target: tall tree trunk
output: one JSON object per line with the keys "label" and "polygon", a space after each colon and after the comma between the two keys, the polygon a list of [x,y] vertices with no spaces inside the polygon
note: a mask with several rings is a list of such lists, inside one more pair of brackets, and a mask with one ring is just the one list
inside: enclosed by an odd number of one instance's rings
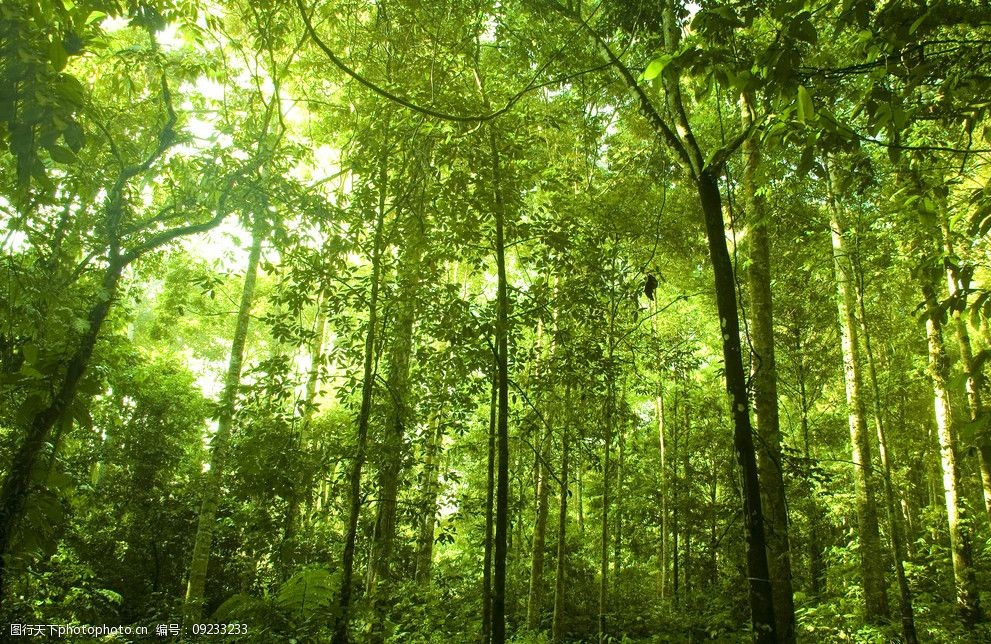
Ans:
{"label": "tall tree trunk", "polygon": [[401,255],[398,279],[400,298],[394,326],[395,330],[389,353],[389,373],[386,385],[388,399],[378,471],[378,497],[369,568],[368,592],[375,597],[375,616],[371,635],[371,642],[383,642],[385,614],[388,609],[394,541],[396,533],[396,513],[403,453],[404,429],[410,415],[409,402],[409,376],[410,358],[413,348],[413,330],[418,302],[421,256],[424,240],[422,223],[414,216],[404,235],[406,242]]}
{"label": "tall tree trunk", "polygon": [[[956,263],[952,261],[945,261],[949,296],[955,301],[951,309],[954,327],[959,348],[961,362],[966,378],[966,388],[971,421],[975,422],[987,415],[982,399],[982,390],[984,383],[983,373],[975,365],[969,330],[963,314],[966,308],[967,289],[970,284],[965,284]],[[985,425],[978,440],[979,461],[986,518],[991,524],[991,430]],[[952,234],[946,214],[941,213],[941,224],[943,244],[947,257],[951,260],[956,258],[952,241]]]}
{"label": "tall tree trunk", "polygon": [[972,558],[972,533],[966,505],[960,494],[960,475],[957,465],[958,449],[948,389],[948,363],[943,342],[942,315],[936,295],[937,278],[927,266],[919,267],[922,294],[925,302],[927,339],[929,351],[929,369],[934,391],[935,415],[940,449],[943,489],[948,522],[958,611],[967,623],[979,622],[983,617]]}
{"label": "tall tree trunk", "polygon": [[604,417],[602,488],[602,499],[600,557],[600,570],[598,604],[598,643],[605,644],[606,638],[608,599],[610,483],[611,446],[614,430],[616,401],[615,382],[615,351],[616,347],[615,324],[618,311],[618,300],[615,287],[616,257],[614,252],[610,281],[610,295],[608,319],[608,349],[606,361],[607,394]]}
{"label": "tall tree trunk", "polygon": [[[536,631],[540,625],[544,593],[543,576],[545,556],[546,530],[549,508],[549,499],[550,487],[548,479],[549,473],[547,464],[550,457],[550,445],[552,434],[555,401],[551,400],[547,405],[540,405],[543,396],[537,395],[537,409],[544,408],[543,423],[537,418],[541,439],[535,450],[536,468],[536,488],[535,493],[536,513],[532,539],[531,563],[527,609],[527,626],[529,630]],[[543,326],[540,320],[537,332],[537,357],[534,370],[534,380],[538,389],[538,393],[542,391],[540,363],[543,350]],[[554,313],[554,326],[551,336],[549,356],[553,359],[555,349],[556,323],[556,313]]]}
{"label": "tall tree trunk", "polygon": [[[761,440],[761,448],[758,453],[759,474],[762,486],[767,534],[768,563],[774,596],[777,641],[782,644],[795,643],[795,623],[787,508],[781,464],[781,440],[777,396],[777,374],[774,342],[770,255],[770,240],[764,203],[757,191],[755,176],[761,158],[756,137],[750,137],[742,144],[745,163],[742,181],[745,209],[749,222],[749,280],[751,300],[751,334],[755,354],[753,364],[755,389],[754,400],[758,434]],[[740,99],[742,123],[749,127],[753,120],[752,96],[742,93]]]}
{"label": "tall tree trunk", "polygon": [[418,584],[425,587],[431,581],[435,523],[437,515],[437,499],[439,495],[439,478],[443,436],[442,425],[435,416],[429,423],[428,434],[423,473],[423,487],[421,493],[421,511],[419,523],[415,577]]}
{"label": "tall tree trunk", "polygon": [[[661,600],[666,599],[667,588],[668,552],[668,495],[665,432],[665,418],[663,376],[659,372],[655,402],[655,412],[657,428],[660,461],[659,465],[660,513],[660,537],[659,596]],[[652,303],[652,338],[657,344],[657,326],[658,306],[656,296]]]}
{"label": "tall tree trunk", "polygon": [[603,481],[602,506],[600,530],[600,573],[598,595],[598,643],[602,644],[606,643],[607,611],[608,603],[609,521],[610,486],[610,462],[613,414],[613,400],[612,383],[610,379],[604,427]]}
{"label": "tall tree trunk", "polygon": [[914,621],[912,594],[904,569],[904,563],[907,559],[905,548],[905,536],[901,513],[892,480],[893,460],[888,447],[886,429],[883,417],[881,395],[876,366],[864,301],[864,288],[863,273],[858,262],[854,264],[857,274],[857,298],[873,396],[875,423],[885,491],[886,505],[891,533],[891,544],[900,598],[900,610],[903,635],[907,644],[914,644],[918,642]]}
{"label": "tall tree trunk", "polygon": [[498,383],[497,358],[493,363],[488,436],[485,533],[483,573],[482,637],[482,644],[487,644],[491,641],[492,625],[492,561],[493,539],[493,507],[495,488],[497,408],[498,400]]}
{"label": "tall tree trunk", "polygon": [[552,623],[552,641],[557,642],[562,642],[564,638],[565,620],[565,589],[566,585],[567,535],[569,469],[569,429],[571,421],[570,407],[571,403],[571,387],[568,383],[565,394],[565,420],[562,426],[562,453],[561,480],[557,537],[557,552],[555,578],[553,618]]}
{"label": "tall tree trunk", "polygon": [[709,572],[706,579],[706,586],[710,588],[714,587],[718,578],[718,545],[719,541],[718,532],[718,492],[719,488],[718,483],[719,474],[718,467],[718,461],[713,458],[710,479],[710,494],[709,498],[710,508],[710,524],[709,547],[710,554],[709,567]]}
{"label": "tall tree trunk", "polygon": [[[817,597],[821,595],[825,587],[826,568],[823,554],[822,517],[823,513],[816,494],[810,493],[807,499],[807,520],[809,524],[808,547],[810,587],[811,594]],[[800,423],[803,442],[803,456],[807,464],[812,464],[809,430],[809,415],[810,405],[807,392],[804,350],[801,339],[801,328],[795,325],[794,330],[797,365],[797,381],[799,393]]]}
{"label": "tall tree trunk", "polygon": [[[676,397],[672,415],[672,447],[671,460],[672,466],[671,479],[671,487],[673,500],[672,519],[672,585],[674,604],[676,608],[680,606],[681,554],[681,541],[680,537],[681,529],[681,499],[682,479],[679,470],[678,456],[680,452],[680,443],[681,433],[678,421],[678,413],[679,407],[686,410],[687,418],[687,401],[679,405]],[[686,386],[682,383],[681,391],[684,396],[687,392]]]}
{"label": "tall tree trunk", "polygon": [[668,550],[668,491],[665,434],[665,414],[663,394],[663,381],[659,377],[655,402],[655,409],[660,452],[660,467],[661,523],[659,586],[659,596],[662,601],[667,598],[667,576],[669,555]]}
{"label": "tall tree trunk", "polygon": [[[305,410],[300,420],[297,441],[297,449],[302,457],[309,449],[309,431],[315,409],[315,403],[322,367],[323,342],[326,332],[327,314],[325,302],[318,300],[316,307],[315,325],[315,336],[310,350],[311,364],[304,392]],[[284,582],[289,576],[296,557],[296,545],[294,541],[300,518],[301,495],[308,500],[312,495],[313,480],[309,472],[305,472],[302,480],[291,492],[292,496],[288,501],[284,522],[283,539],[279,555],[281,571],[280,577]]]}
{"label": "tall tree trunk", "polygon": [[[747,542],[747,573],[752,624],[755,639],[762,644],[775,642],[777,638],[771,582],[769,576],[760,487],[750,416],[746,374],[743,367],[734,269],[727,247],[718,177],[722,170],[721,164],[709,162],[695,138],[681,96],[680,79],[677,72],[661,74],[669,114],[676,124],[672,128],[660,114],[634,76],[599,35],[576,13],[563,5],[558,5],[563,12],[578,23],[591,36],[610,64],[616,68],[655,132],[677,155],[691,175],[699,197],[713,273],[717,307],[721,329],[726,390],[731,401],[734,426],[734,447],[742,475],[742,501]],[[662,13],[665,49],[673,55],[678,51],[680,30],[672,0],[663,2]]]}
{"label": "tall tree trunk", "polygon": [[[691,596],[692,564],[692,540],[694,523],[689,515],[684,522],[683,547],[682,585],[686,600],[690,600]],[[689,419],[686,414],[685,440],[686,444],[681,453],[682,457],[682,480],[687,483],[685,499],[686,505],[692,501],[692,488],[690,482],[694,481],[694,474],[691,470],[691,447],[687,444],[689,435]]]}
{"label": "tall tree trunk", "polygon": [[381,275],[381,257],[384,222],[388,189],[388,158],[383,150],[379,163],[378,192],[378,204],[371,253],[371,280],[363,358],[363,375],[360,406],[358,415],[355,450],[348,477],[348,517],[341,563],[342,577],[339,598],[339,611],[333,635],[333,644],[347,644],[349,640],[349,628],[356,543],[361,507],[361,484],[362,472],[367,455],[368,434],[375,381],[374,369],[377,337],[378,303]]}
{"label": "tall tree trunk", "polygon": [[734,422],[734,446],[742,474],[744,514],[748,545],[747,560],[747,572],[750,588],[750,609],[755,639],[762,643],[777,642],[775,611],[772,586],[769,572],[759,479],[750,418],[746,376],[743,368],[734,271],[727,248],[721,201],[716,177],[704,170],[696,182],[702,207],[711,261],[713,265],[717,306],[721,322],[726,388],[731,399]]}
{"label": "tall tree trunk", "polygon": [[852,266],[844,245],[839,209],[835,195],[835,179],[830,168],[829,194],[831,213],[830,221],[842,352],[856,494],[860,565],[866,610],[866,621],[875,623],[885,620],[889,615],[875,496],[875,480],[871,456],[870,439],[865,420],[866,415],[862,398],[862,370],[860,360],[860,340],[855,312],[856,306]]}
{"label": "tall tree trunk", "polygon": [[498,468],[496,498],[495,547],[493,607],[493,643],[503,644],[506,638],[505,621],[507,537],[509,522],[508,510],[509,478],[508,409],[509,405],[508,386],[508,290],[505,253],[505,205],[502,193],[500,159],[494,126],[489,124],[489,142],[491,154],[496,237],[495,244],[497,271],[497,306],[496,339],[498,386],[497,436],[498,440]]}
{"label": "tall tree trunk", "polygon": [[[530,579],[527,607],[527,625],[529,630],[535,630],[539,629],[543,598],[543,575],[546,534],[546,527],[549,510],[549,488],[548,473],[545,461],[549,456],[549,451],[545,447],[540,450],[542,454],[537,467],[538,477],[536,494],[537,508],[533,533],[532,545]],[[545,432],[545,436],[541,443],[545,445],[550,437],[549,426]]]}
{"label": "tall tree trunk", "polygon": [[[616,519],[616,528],[614,538],[613,571],[616,593],[620,590],[622,567],[623,520],[623,507],[624,497],[623,493],[625,458],[625,421],[621,417],[618,428],[618,454],[616,480],[616,492],[614,502],[614,512]],[[622,399],[625,403],[625,384]]]}
{"label": "tall tree trunk", "polygon": [[7,585],[8,559],[16,525],[22,517],[31,486],[33,470],[55,424],[62,419],[72,403],[79,384],[84,375],[96,344],[103,323],[117,294],[118,286],[124,266],[123,261],[113,260],[105,271],[100,290],[87,316],[87,328],[68,364],[65,375],[59,388],[47,406],[35,415],[24,440],[16,451],[0,491],[0,607],[3,606]]}
{"label": "tall tree trunk", "polygon": [[585,533],[584,508],[584,459],[579,451],[579,459],[577,475],[577,517],[579,532],[583,537]]}
{"label": "tall tree trunk", "polygon": [[211,441],[210,466],[205,484],[192,556],[190,563],[183,612],[184,622],[187,626],[201,619],[205,596],[204,591],[217,512],[220,500],[223,476],[240,378],[261,249],[265,235],[266,223],[264,214],[260,211],[253,216],[252,241],[231,347],[229,361],[219,405],[217,430]]}

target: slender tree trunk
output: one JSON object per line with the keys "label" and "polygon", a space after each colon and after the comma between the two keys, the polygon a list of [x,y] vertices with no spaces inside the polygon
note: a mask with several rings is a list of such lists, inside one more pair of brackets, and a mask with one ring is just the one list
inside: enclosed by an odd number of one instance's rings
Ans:
{"label": "slender tree trunk", "polygon": [[370,637],[372,642],[383,642],[385,615],[389,605],[393,548],[396,532],[396,513],[403,454],[404,429],[410,414],[409,405],[409,378],[410,358],[413,348],[413,330],[418,302],[420,264],[424,235],[419,221],[412,221],[405,234],[406,244],[403,248],[398,277],[400,297],[393,338],[389,353],[389,373],[386,387],[389,399],[384,426],[384,433],[379,461],[378,486],[379,490],[369,569],[370,573],[368,592],[375,597],[375,617]]}
{"label": "slender tree trunk", "polygon": [[496,450],[496,435],[498,392],[498,372],[497,357],[494,356],[492,379],[488,441],[485,533],[483,576],[482,637],[482,643],[487,644],[491,641],[492,623],[492,561],[493,539],[493,507],[495,488]]}
{"label": "slender tree trunk", "polygon": [[585,533],[584,508],[584,486],[583,482],[584,476],[584,459],[579,451],[579,462],[577,474],[577,516],[579,532],[583,537]]}
{"label": "slender tree trunk", "polygon": [[443,436],[441,422],[435,417],[430,421],[428,439],[424,462],[420,517],[417,544],[417,556],[415,570],[416,581],[422,586],[428,585],[431,580],[435,524],[437,516],[437,499],[439,495],[439,478]]}
{"label": "slender tree trunk", "polygon": [[614,254],[611,273],[608,330],[608,350],[606,363],[607,395],[604,418],[603,454],[603,483],[601,523],[599,595],[598,598],[598,644],[605,644],[606,638],[608,599],[610,484],[611,445],[614,431],[616,400],[615,383],[615,325],[618,309],[615,285],[616,263]]}
{"label": "slender tree trunk", "polygon": [[565,618],[565,589],[566,585],[567,535],[569,469],[569,439],[571,392],[569,383],[565,393],[565,421],[562,427],[562,452],[561,481],[557,538],[557,553],[555,577],[554,604],[552,627],[552,641],[559,642],[564,641]]}
{"label": "slender tree trunk", "polygon": [[221,495],[222,479],[232,428],[232,424],[240,378],[262,244],[264,239],[266,223],[264,215],[260,212],[254,215],[252,241],[231,347],[231,351],[219,407],[217,429],[211,441],[210,466],[205,483],[194,546],[190,564],[183,611],[184,623],[188,625],[198,621],[202,615],[205,597],[204,593],[214,529]]}
{"label": "slender tree trunk", "polygon": [[[535,451],[536,465],[536,488],[535,492],[536,512],[532,541],[530,578],[527,608],[527,628],[532,631],[539,630],[544,594],[543,576],[545,556],[546,530],[549,508],[549,499],[550,487],[548,479],[549,475],[547,464],[550,457],[550,446],[554,416],[552,399],[548,405],[540,405],[541,396],[537,396],[537,406],[544,408],[544,422],[538,426],[542,426],[540,443]],[[537,361],[535,365],[535,381],[537,387],[541,387],[540,360],[543,343],[542,323],[538,323],[537,342]],[[555,347],[556,315],[550,345],[550,355],[553,359]]]}
{"label": "slender tree trunk", "polygon": [[[668,495],[665,432],[665,416],[663,378],[659,372],[655,402],[655,412],[657,427],[660,461],[659,465],[660,510],[660,541],[659,590],[659,596],[661,600],[666,599],[668,562]],[[657,344],[657,321],[658,311],[656,297],[652,304],[652,338]]]}
{"label": "slender tree trunk", "polygon": [[857,262],[857,298],[873,396],[875,421],[886,501],[886,505],[891,533],[891,544],[901,604],[900,610],[903,635],[907,644],[916,644],[918,640],[915,628],[912,595],[903,565],[906,560],[904,527],[892,479],[893,461],[888,446],[876,366],[864,301],[863,273]]}
{"label": "slender tree trunk", "polygon": [[734,422],[734,444],[742,475],[744,516],[748,543],[747,572],[750,589],[750,606],[755,640],[762,643],[777,642],[775,611],[767,557],[764,523],[756,458],[753,442],[753,431],[750,420],[746,376],[743,368],[734,271],[727,248],[720,194],[716,177],[704,170],[696,181],[703,212],[711,261],[713,265],[717,306],[721,322],[726,388],[731,399]]}
{"label": "slender tree trunk", "polygon": [[610,461],[612,433],[613,401],[612,384],[610,380],[604,429],[603,481],[602,508],[600,530],[600,570],[598,602],[598,643],[602,644],[606,643],[607,609],[608,605],[609,519],[610,487]]}
{"label": "slender tree trunk", "polygon": [[966,505],[960,494],[960,475],[957,465],[957,443],[948,389],[948,363],[943,342],[942,315],[936,295],[936,277],[923,266],[919,270],[926,311],[926,328],[929,351],[929,368],[934,390],[935,413],[940,451],[944,497],[948,522],[958,610],[966,622],[973,623],[983,619],[973,563],[971,526]]}
{"label": "slender tree trunk", "polygon": [[[676,398],[672,415],[672,449],[671,460],[672,466],[671,479],[671,487],[673,500],[672,521],[672,579],[674,604],[676,608],[680,606],[681,554],[681,542],[680,538],[681,526],[681,501],[680,497],[682,486],[682,479],[679,470],[678,456],[680,452],[680,443],[681,433],[678,422],[678,411],[679,407],[687,411],[685,402],[680,404]],[[683,396],[687,392],[683,383],[681,389]]]}
{"label": "slender tree trunk", "polygon": [[[615,66],[654,130],[678,155],[691,175],[699,196],[713,272],[718,314],[720,318],[726,389],[731,401],[734,426],[734,447],[742,475],[742,501],[747,542],[747,573],[754,638],[762,644],[775,642],[777,638],[771,582],[769,576],[759,480],[750,416],[746,374],[743,367],[734,269],[727,247],[718,176],[723,171],[719,164],[708,163],[693,134],[681,95],[680,80],[677,73],[661,74],[668,111],[675,122],[673,129],[658,112],[636,78],[593,29],[574,12],[559,5],[564,13],[581,23],[581,27],[591,35],[611,65]],[[665,49],[673,55],[677,50],[680,30],[672,0],[663,2],[662,12]]]}
{"label": "slender tree trunk", "polygon": [[[742,180],[745,207],[750,223],[749,269],[748,273],[751,297],[751,333],[755,355],[753,363],[755,388],[754,403],[761,448],[758,452],[758,463],[767,530],[768,563],[774,596],[777,641],[782,644],[795,643],[795,624],[787,508],[781,465],[781,440],[777,396],[777,373],[774,343],[769,233],[763,199],[759,196],[754,178],[760,161],[760,154],[756,137],[750,137],[742,144],[745,164]],[[743,126],[749,126],[753,120],[752,97],[745,93],[740,98]]]}
{"label": "slender tree trunk", "polygon": [[[684,522],[683,547],[684,558],[682,570],[682,583],[685,599],[689,602],[691,598],[692,562],[692,540],[694,523],[689,515]],[[691,448],[687,443],[689,434],[688,419],[686,416],[685,438],[686,444],[682,452],[682,480],[686,482],[694,481],[694,474],[691,470],[690,456]],[[687,485],[685,503],[691,502],[692,492],[691,486]]]}
{"label": "slender tree trunk", "polygon": [[[315,337],[310,352],[311,364],[304,392],[304,399],[306,403],[306,409],[299,422],[299,430],[297,448],[302,457],[309,449],[309,430],[315,408],[315,401],[321,374],[323,346],[327,319],[325,302],[318,301],[316,306]],[[302,482],[292,489],[292,495],[288,502],[284,520],[283,541],[280,550],[280,578],[284,581],[289,578],[296,556],[296,545],[294,541],[300,518],[301,495],[305,495],[306,500],[311,499],[313,482],[309,472],[305,472]]]}
{"label": "slender tree trunk", "polygon": [[706,586],[710,588],[715,586],[718,576],[718,525],[717,521],[718,513],[717,503],[718,497],[718,480],[719,476],[718,467],[718,461],[713,458],[710,479],[710,494],[709,498],[710,508],[710,523],[709,548],[710,554],[709,569],[709,573],[706,579]]}
{"label": "slender tree trunk", "polygon": [[852,267],[844,245],[838,207],[834,195],[835,183],[831,174],[829,183],[831,214],[831,228],[837,297],[838,318],[840,327],[848,412],[855,480],[860,563],[867,621],[875,624],[889,617],[889,611],[881,550],[875,494],[875,484],[869,436],[866,426],[864,405],[862,398],[862,372],[860,360],[860,340],[855,313],[856,308]]}
{"label": "slender tree trunk", "polygon": [[[623,492],[625,460],[625,421],[621,417],[618,428],[618,455],[616,479],[616,490],[614,508],[614,513],[616,517],[616,531],[614,537],[613,573],[616,592],[620,590],[622,567],[623,521],[623,508],[624,496]],[[625,384],[622,400],[625,401]]]}
{"label": "slender tree trunk", "polygon": [[667,598],[667,576],[669,555],[668,550],[668,492],[665,435],[665,425],[663,391],[663,382],[659,377],[655,405],[660,453],[660,474],[661,514],[660,567],[659,596],[662,601]]}
{"label": "slender tree trunk", "polygon": [[105,271],[100,290],[87,316],[87,328],[68,364],[65,376],[57,392],[45,408],[35,415],[28,429],[26,437],[16,451],[0,491],[0,607],[3,606],[7,585],[8,559],[15,527],[22,517],[31,486],[32,472],[54,426],[64,415],[72,403],[78,386],[86,371],[104,321],[116,296],[124,264],[119,261],[112,261]]}
{"label": "slender tree trunk", "polygon": [[[966,295],[969,284],[965,284],[957,266],[951,261],[945,262],[948,291],[951,298],[955,300],[951,310],[953,322],[960,353],[960,359],[966,379],[966,389],[971,422],[975,422],[987,415],[982,398],[982,389],[984,384],[983,373],[975,366],[969,330],[963,314],[966,308]],[[978,439],[978,451],[986,518],[991,523],[991,444],[990,431],[986,426]],[[952,235],[946,214],[940,215],[944,249],[949,258],[955,258]]]}
{"label": "slender tree trunk", "polygon": [[[528,629],[533,631],[539,629],[543,598],[543,575],[547,520],[549,511],[549,486],[547,469],[543,460],[550,457],[548,449],[542,449],[543,456],[538,465],[538,477],[536,494],[537,498],[537,508],[532,543],[530,581],[527,608],[527,621]],[[543,442],[549,439],[549,430]]]}
{"label": "slender tree trunk", "polygon": [[498,470],[496,496],[495,546],[493,607],[493,643],[502,644],[506,641],[505,617],[508,515],[509,478],[508,411],[509,404],[508,383],[508,292],[505,251],[505,206],[502,193],[500,159],[494,126],[488,126],[492,168],[496,236],[495,243],[497,270],[497,308],[496,337],[498,385],[497,435],[498,441]]}
{"label": "slender tree trunk", "polygon": [[[806,497],[807,509],[807,520],[809,525],[808,546],[810,591],[813,596],[819,597],[825,588],[826,566],[823,558],[822,513],[817,496],[813,491]],[[810,405],[807,392],[805,360],[800,327],[796,325],[793,330],[795,341],[795,349],[797,365],[796,375],[799,394],[800,425],[803,443],[803,456],[806,463],[812,465],[809,430],[809,411]]]}
{"label": "slender tree trunk", "polygon": [[347,644],[349,640],[349,628],[356,543],[361,507],[361,484],[362,472],[367,455],[368,434],[375,381],[374,369],[377,337],[378,303],[381,275],[381,256],[384,221],[388,188],[388,160],[384,152],[379,161],[378,204],[371,257],[372,269],[365,342],[361,401],[357,421],[357,430],[355,450],[348,477],[348,518],[341,563],[342,577],[339,599],[339,613],[333,635],[333,644]]}

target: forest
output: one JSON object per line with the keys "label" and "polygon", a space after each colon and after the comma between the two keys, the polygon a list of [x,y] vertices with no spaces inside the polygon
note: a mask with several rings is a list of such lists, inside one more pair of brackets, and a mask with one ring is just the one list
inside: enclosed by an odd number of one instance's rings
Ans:
{"label": "forest", "polygon": [[168,641],[545,644],[552,642],[991,642],[991,2],[977,0],[5,0],[0,7],[0,635],[3,641]]}

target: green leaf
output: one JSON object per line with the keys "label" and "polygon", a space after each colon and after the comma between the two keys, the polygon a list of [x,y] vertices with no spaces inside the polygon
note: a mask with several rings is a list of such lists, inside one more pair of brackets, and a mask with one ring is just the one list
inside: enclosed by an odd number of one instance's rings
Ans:
{"label": "green leaf", "polygon": [[926,11],[913,22],[908,31],[909,35],[914,34],[926,19],[929,15],[931,8]]}
{"label": "green leaf", "polygon": [[805,123],[815,117],[815,111],[813,102],[811,96],[808,91],[803,85],[799,85],[797,95],[798,119],[801,123]]}
{"label": "green leaf", "polygon": [[986,435],[991,419],[991,414],[985,410],[974,419],[964,424],[960,430],[960,439],[966,444],[983,444],[987,439]]}
{"label": "green leaf", "polygon": [[673,58],[670,54],[664,54],[649,63],[643,73],[643,79],[647,81],[652,80],[661,74],[665,68]]}
{"label": "green leaf", "polygon": [[56,71],[61,71],[65,68],[68,59],[68,55],[63,45],[60,41],[56,40],[50,43],[48,53],[50,62]]}
{"label": "green leaf", "polygon": [[301,617],[310,617],[318,612],[332,611],[337,604],[336,599],[337,592],[340,584],[338,575],[324,567],[315,567],[306,569],[294,575],[280,587],[275,597],[275,604],[284,611],[297,613]]}
{"label": "green leaf", "polygon": [[78,153],[85,143],[85,135],[82,126],[74,120],[67,122],[62,134],[66,144],[73,153]]}
{"label": "green leaf", "polygon": [[60,145],[56,145],[51,147],[49,151],[52,159],[58,163],[65,164],[72,164],[76,163],[77,159],[76,155],[68,148]]}

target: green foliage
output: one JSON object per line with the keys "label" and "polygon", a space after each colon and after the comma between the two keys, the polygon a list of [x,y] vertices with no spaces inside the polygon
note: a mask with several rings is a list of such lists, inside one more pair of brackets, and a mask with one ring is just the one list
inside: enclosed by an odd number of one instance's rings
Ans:
{"label": "green foliage", "polygon": [[[889,438],[892,482],[910,545],[905,566],[921,641],[966,642],[991,639],[987,626],[958,619],[924,322],[942,322],[965,528],[971,532],[978,586],[988,587],[988,532],[976,470],[989,437],[987,405],[968,413],[974,386],[986,399],[991,310],[987,17],[966,3],[776,2],[632,2],[302,3],[316,33],[308,33],[295,3],[12,1],[0,10],[0,470],[7,479],[32,427],[51,410],[57,418],[38,446],[24,506],[13,525],[4,561],[3,618],[9,622],[153,625],[178,621],[205,490],[218,493],[204,608],[211,621],[248,623],[247,641],[328,641],[340,614],[342,548],[352,504],[358,507],[351,639],[420,643],[474,641],[481,632],[490,402],[496,309],[495,214],[504,215],[509,299],[509,511],[506,613],[510,642],[551,642],[560,494],[568,499],[564,544],[564,641],[597,642],[600,568],[607,565],[606,642],[749,641],[745,535],[707,237],[702,229],[695,163],[715,164],[744,330],[743,359],[752,375],[769,366],[751,342],[750,246],[757,224],[769,230],[782,457],[799,641],[896,642],[899,624],[866,625],[832,241],[833,209],[845,215],[842,242],[855,273],[878,383],[864,373],[864,404],[872,433],[875,398]],[[251,223],[259,216],[267,231],[228,443],[214,439]],[[536,632],[527,629],[540,471],[549,502]],[[368,454],[351,498],[357,415],[370,388]],[[377,336],[366,346],[372,288],[377,290]],[[920,305],[923,278],[935,285],[935,310]],[[561,491],[565,434],[569,442],[569,485]],[[753,107],[754,129],[745,130],[740,97]],[[968,369],[957,333],[968,334],[973,360]],[[220,477],[205,465],[222,448]],[[103,303],[96,342],[85,345]],[[885,518],[880,529],[885,546],[894,532]],[[382,509],[395,503],[394,526]]]}
{"label": "green foliage", "polygon": [[243,640],[256,641],[289,640],[314,637],[328,626],[336,613],[338,592],[340,583],[338,574],[324,567],[309,567],[295,574],[277,589],[274,594],[257,597],[245,594],[235,594],[220,604],[210,617],[212,622],[249,624],[249,635]]}

